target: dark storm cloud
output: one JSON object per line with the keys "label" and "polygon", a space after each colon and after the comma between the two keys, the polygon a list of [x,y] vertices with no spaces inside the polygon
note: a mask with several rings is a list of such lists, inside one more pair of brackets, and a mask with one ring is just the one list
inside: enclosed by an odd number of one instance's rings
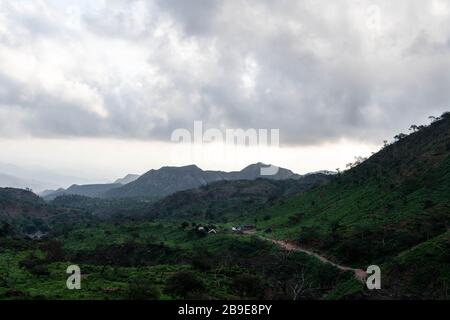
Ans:
{"label": "dark storm cloud", "polygon": [[7,123],[0,132],[5,135],[29,134],[37,136],[80,136],[133,138],[167,140],[175,128],[191,128],[194,120],[203,120],[206,126],[240,128],[281,128],[282,143],[311,144],[344,138],[375,142],[385,139],[432,114],[437,115],[450,108],[450,8],[445,1],[397,1],[349,1],[334,3],[327,1],[209,1],[160,0],[152,2],[141,1],[81,2],[77,5],[61,5],[66,2],[31,2],[20,1],[0,6],[0,120]]}

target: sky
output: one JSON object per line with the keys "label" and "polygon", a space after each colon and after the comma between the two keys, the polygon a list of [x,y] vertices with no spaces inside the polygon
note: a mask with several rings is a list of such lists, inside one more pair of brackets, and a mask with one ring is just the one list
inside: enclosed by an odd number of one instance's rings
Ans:
{"label": "sky", "polygon": [[[325,169],[343,168],[357,156],[368,156],[398,132],[407,132],[410,124],[426,124],[430,115],[438,116],[450,108],[450,1],[438,0],[356,1],[298,0],[184,0],[124,1],[0,0],[0,162],[26,167],[43,167],[62,174],[92,179],[114,179],[129,173],[140,173],[166,165],[182,165],[194,163],[205,169],[238,170],[253,162],[273,163],[301,173]],[[241,147],[212,143],[202,146],[175,144],[169,140],[174,130],[181,128],[192,130],[194,121],[202,121],[206,129],[280,129],[280,147]]]}

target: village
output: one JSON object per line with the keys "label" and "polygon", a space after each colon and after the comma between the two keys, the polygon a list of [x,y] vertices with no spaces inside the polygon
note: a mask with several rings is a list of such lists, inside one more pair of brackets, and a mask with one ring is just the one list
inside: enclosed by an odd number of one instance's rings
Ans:
{"label": "village", "polygon": [[[207,225],[196,225],[195,224],[194,229],[198,235],[203,236],[213,235],[217,234],[221,232],[221,231],[222,230],[215,225],[209,224]],[[255,232],[258,231],[256,225],[253,225],[249,224],[247,225],[237,225],[227,229],[223,229],[222,232],[226,232],[230,231],[235,234],[250,234]],[[269,234],[273,232],[273,229],[270,227],[264,230],[264,233]]]}

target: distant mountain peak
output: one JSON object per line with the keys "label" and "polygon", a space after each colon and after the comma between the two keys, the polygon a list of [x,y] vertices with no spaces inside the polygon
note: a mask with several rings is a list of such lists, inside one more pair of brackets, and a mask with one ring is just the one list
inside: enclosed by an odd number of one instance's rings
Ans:
{"label": "distant mountain peak", "polygon": [[[238,177],[235,179],[240,179],[253,180],[259,178],[270,179],[275,180],[298,179],[302,176],[297,174],[291,171],[291,170],[275,166],[276,165],[261,163],[263,162],[257,162],[259,163],[252,164],[246,167],[240,171],[236,173],[231,173]],[[274,175],[264,175],[262,169],[271,167],[272,166],[278,169]]]}
{"label": "distant mountain peak", "polygon": [[125,177],[121,178],[120,178],[114,181],[114,184],[120,184],[124,185],[133,181],[134,181],[140,177],[140,175],[136,174],[127,174]]}
{"label": "distant mountain peak", "polygon": [[271,166],[270,164],[266,164],[261,162],[256,162],[258,163],[251,164],[246,167],[245,168],[240,171],[242,171],[253,168],[262,168]]}
{"label": "distant mountain peak", "polygon": [[196,165],[194,164],[190,164],[192,165],[178,166],[165,166],[160,169],[168,169],[183,170],[187,170],[191,169],[204,171]]}

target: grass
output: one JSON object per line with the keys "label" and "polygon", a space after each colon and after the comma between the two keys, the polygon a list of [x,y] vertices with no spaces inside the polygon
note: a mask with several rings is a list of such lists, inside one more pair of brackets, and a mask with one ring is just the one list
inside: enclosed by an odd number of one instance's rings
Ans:
{"label": "grass", "polygon": [[[297,271],[305,269],[312,284],[320,289],[315,292],[308,293],[312,296],[321,296],[335,284],[349,276],[332,267],[321,263],[315,259],[301,253],[287,254],[275,247],[254,237],[245,235],[240,236],[225,232],[205,237],[199,237],[189,229],[183,230],[178,222],[155,223],[151,222],[131,222],[124,224],[102,223],[96,226],[76,228],[58,239],[63,245],[65,257],[74,257],[77,253],[90,254],[98,253],[98,246],[126,245],[131,242],[145,245],[164,242],[164,247],[176,249],[175,254],[188,259],[173,263],[141,264],[126,266],[117,265],[119,260],[110,263],[84,262],[63,258],[59,261],[53,262],[46,260],[46,254],[41,248],[44,241],[33,241],[26,245],[26,249],[0,251],[0,297],[10,299],[130,299],[130,283],[147,281],[160,292],[159,299],[173,299],[177,297],[166,292],[167,280],[173,275],[184,270],[189,270],[202,280],[206,288],[201,297],[220,299],[239,299],[256,298],[244,296],[234,288],[234,279],[241,275],[254,275],[266,289],[259,294],[265,294],[266,290],[276,293],[275,297],[286,297],[289,280],[293,281]],[[66,285],[67,276],[66,268],[72,264],[78,264],[82,271],[82,290],[67,290]],[[38,257],[48,272],[43,275],[38,275],[22,265],[21,261],[28,259],[32,255]],[[198,255],[206,257],[207,269],[200,268],[193,262]],[[165,259],[170,259],[170,251]]]}

